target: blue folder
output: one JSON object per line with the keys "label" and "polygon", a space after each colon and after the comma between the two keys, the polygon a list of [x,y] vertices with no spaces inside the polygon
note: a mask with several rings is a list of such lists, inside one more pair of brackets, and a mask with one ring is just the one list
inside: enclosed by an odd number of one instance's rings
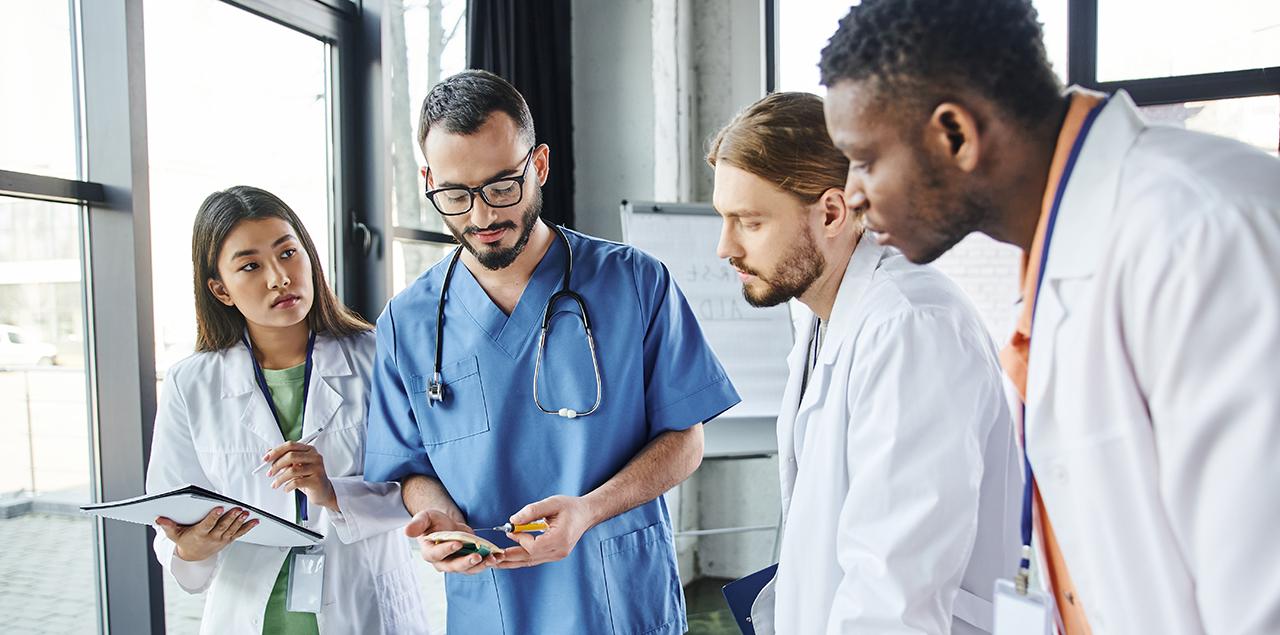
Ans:
{"label": "blue folder", "polygon": [[762,590],[775,576],[778,564],[775,564],[725,585],[722,590],[729,608],[741,631],[745,635],[756,635],[751,621],[751,609],[756,599]]}

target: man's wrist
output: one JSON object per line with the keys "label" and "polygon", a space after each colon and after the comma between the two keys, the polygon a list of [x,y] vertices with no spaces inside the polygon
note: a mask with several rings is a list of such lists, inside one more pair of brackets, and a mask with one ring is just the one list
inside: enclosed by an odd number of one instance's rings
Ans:
{"label": "man's wrist", "polygon": [[588,528],[593,527],[607,520],[609,517],[605,508],[604,498],[598,489],[581,497],[580,500],[586,509],[589,524]]}

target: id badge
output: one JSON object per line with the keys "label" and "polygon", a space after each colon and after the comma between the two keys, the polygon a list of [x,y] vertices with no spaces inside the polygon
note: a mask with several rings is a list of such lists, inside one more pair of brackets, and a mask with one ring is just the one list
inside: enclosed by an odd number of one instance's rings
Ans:
{"label": "id badge", "polygon": [[322,605],[325,555],[318,547],[313,549],[292,551],[286,602],[286,611],[293,612],[319,613]]}
{"label": "id badge", "polygon": [[1054,610],[1052,601],[1045,594],[1033,589],[1028,589],[1025,595],[1017,592],[1013,582],[1006,579],[996,580],[993,599],[994,617],[992,635],[1053,635]]}

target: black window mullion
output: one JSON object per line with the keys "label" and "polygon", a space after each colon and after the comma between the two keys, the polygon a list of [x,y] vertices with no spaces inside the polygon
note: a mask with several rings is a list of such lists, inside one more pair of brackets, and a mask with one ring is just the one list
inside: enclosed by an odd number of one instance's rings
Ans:
{"label": "black window mullion", "polygon": [[1088,87],[1096,87],[1097,83],[1097,6],[1098,0],[1069,0],[1068,9],[1068,51],[1067,74],[1068,83]]}

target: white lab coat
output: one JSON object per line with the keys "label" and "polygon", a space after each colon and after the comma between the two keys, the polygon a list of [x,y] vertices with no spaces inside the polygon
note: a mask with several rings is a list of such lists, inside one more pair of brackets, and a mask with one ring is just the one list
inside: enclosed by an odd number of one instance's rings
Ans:
{"label": "white lab coat", "polygon": [[1145,125],[1127,94],[1119,93],[1103,108],[1086,139],[1061,203],[1033,325],[1028,377],[1028,451],[1049,516],[1094,634],[1280,633],[1280,397],[1280,161],[1234,141],[1168,127]]}
{"label": "white lab coat", "polygon": [[[361,477],[370,373],[375,352],[375,338],[369,333],[340,340],[322,335],[317,337],[302,434],[307,435],[322,425],[327,429],[313,444],[322,455],[343,511],[338,515],[311,502],[306,526],[325,535],[323,607],[317,619],[321,633],[426,633],[427,627],[409,543],[398,531],[410,518],[401,501],[398,483],[365,483]],[[199,353],[175,365],[168,373],[158,408],[146,484],[148,493],[165,491],[189,483],[217,491],[284,518],[295,518],[294,494],[272,489],[266,473],[251,474],[266,450],[285,442],[269,406],[256,381],[249,351],[240,345],[219,352]],[[208,591],[201,627],[201,633],[260,633],[268,597],[289,549],[235,542],[208,560],[192,563],[173,556],[174,544],[157,528],[154,548],[159,562],[188,593]]]}
{"label": "white lab coat", "polygon": [[988,633],[994,579],[1012,574],[1017,565],[1021,474],[995,346],[977,314],[958,288],[935,269],[913,265],[894,249],[879,246],[868,234],[859,242],[846,269],[818,359],[807,389],[800,393],[814,316],[804,319],[788,363],[791,371],[778,424],[779,464],[786,521],[777,576],[755,601],[753,620],[757,633],[814,634]]}

